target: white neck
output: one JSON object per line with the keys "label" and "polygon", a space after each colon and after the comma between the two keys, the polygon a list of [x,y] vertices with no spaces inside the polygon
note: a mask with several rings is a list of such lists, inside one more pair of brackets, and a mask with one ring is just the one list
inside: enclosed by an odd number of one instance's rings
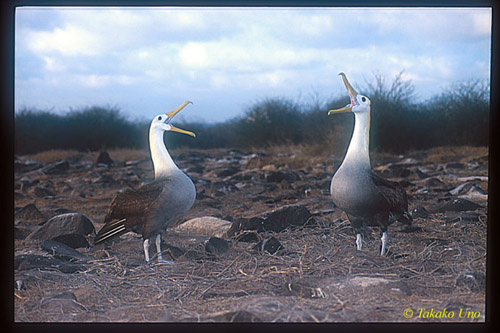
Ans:
{"label": "white neck", "polygon": [[370,111],[362,113],[355,113],[355,124],[353,134],[343,163],[355,163],[356,166],[371,169],[371,166],[369,154],[369,143],[370,121]]}
{"label": "white neck", "polygon": [[178,168],[172,159],[165,146],[163,139],[163,131],[157,129],[155,130],[150,127],[149,137],[151,157],[152,157],[153,164],[155,176],[155,179],[159,179],[170,175],[175,172],[180,170]]}

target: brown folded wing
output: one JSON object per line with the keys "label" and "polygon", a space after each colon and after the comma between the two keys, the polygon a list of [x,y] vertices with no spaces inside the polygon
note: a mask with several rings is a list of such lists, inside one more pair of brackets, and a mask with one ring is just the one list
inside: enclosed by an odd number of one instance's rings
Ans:
{"label": "brown folded wing", "polygon": [[97,244],[108,239],[116,237],[131,230],[141,229],[148,215],[149,211],[155,207],[169,179],[162,179],[144,185],[134,190],[128,190],[117,195],[112,202],[104,220],[105,224],[101,230],[97,234],[93,244]]}
{"label": "brown folded wing", "polygon": [[399,213],[404,213],[408,208],[408,202],[407,195],[405,191],[399,183],[390,181],[383,178],[371,172],[371,178],[378,189],[380,194],[383,196],[388,206],[390,212],[398,214]]}

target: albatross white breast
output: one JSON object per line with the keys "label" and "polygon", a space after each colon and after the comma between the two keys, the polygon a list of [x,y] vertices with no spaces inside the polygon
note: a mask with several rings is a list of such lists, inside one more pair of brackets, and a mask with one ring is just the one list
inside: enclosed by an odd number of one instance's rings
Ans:
{"label": "albatross white breast", "polygon": [[177,128],[170,123],[173,117],[191,102],[187,101],[176,109],[165,114],[158,115],[151,121],[149,136],[150,150],[154,168],[155,180],[134,190],[128,190],[119,194],[114,198],[106,215],[103,228],[99,231],[95,239],[94,244],[116,237],[129,231],[133,231],[142,234],[144,241],[143,245],[146,262],[149,262],[149,247],[150,239],[156,236],[156,246],[159,262],[169,262],[162,259],[161,246],[161,231],[165,229],[171,221],[185,214],[195,202],[196,190],[192,180],[178,168],[172,159],[165,146],[163,139],[163,133],[168,130],[196,137],[194,133]]}
{"label": "albatross white breast", "polygon": [[369,154],[370,106],[370,100],[365,96],[359,95],[349,82],[344,73],[339,73],[349,93],[351,103],[340,109],[329,111],[328,115],[345,112],[353,112],[355,116],[355,124],[353,134],[345,157],[341,165],[332,178],[331,185],[331,197],[336,206],[343,210],[347,215],[356,235],[357,250],[362,250],[362,244],[361,227],[366,226],[378,226],[381,234],[381,255],[385,254],[387,242],[387,226],[397,220],[403,223],[411,225],[413,220],[408,212],[408,202],[406,192],[398,183],[389,181],[377,175],[372,171]]}

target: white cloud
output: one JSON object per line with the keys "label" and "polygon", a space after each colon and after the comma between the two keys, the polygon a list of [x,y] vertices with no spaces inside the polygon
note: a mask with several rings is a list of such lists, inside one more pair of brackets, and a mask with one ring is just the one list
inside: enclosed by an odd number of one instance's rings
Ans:
{"label": "white cloud", "polygon": [[[179,51],[180,62],[184,65],[188,67],[196,67],[194,68],[202,67],[206,67],[208,63],[206,46],[202,43],[193,42],[189,42]],[[213,62],[216,59],[212,59]]]}
{"label": "white cloud", "polygon": [[69,25],[64,29],[58,28],[51,32],[41,31],[32,31],[28,33],[28,46],[33,52],[43,54],[58,52],[65,56],[86,55],[97,55],[101,46],[101,42],[98,37],[81,28]]}
{"label": "white cloud", "polygon": [[488,37],[491,36],[491,32],[492,16],[491,10],[486,11],[476,12],[472,13],[473,25],[473,30],[475,35],[480,36],[484,36]]}
{"label": "white cloud", "polygon": [[135,81],[133,77],[125,75],[103,75],[92,74],[88,75],[75,75],[69,78],[69,79],[73,78],[74,82],[82,86],[90,88],[101,88],[109,86],[113,86],[117,85],[126,86],[132,85]]}
{"label": "white cloud", "polygon": [[[37,90],[37,94],[24,93],[23,104],[44,98],[59,102],[56,86],[64,89],[66,101],[86,97],[101,100],[112,97],[125,103],[145,98],[139,91],[148,93],[148,101],[188,95],[207,100],[216,100],[215,94],[230,96],[233,103],[241,105],[261,94],[293,96],[314,86],[321,94],[345,90],[336,73],[344,70],[355,84],[363,85],[363,79],[371,80],[374,70],[389,78],[404,70],[406,78],[412,79],[416,85],[450,82],[463,75],[465,66],[468,72],[488,77],[490,64],[487,37],[491,35],[491,11],[474,9],[435,10],[431,9],[307,9],[147,8],[122,8],[94,9],[68,7],[51,11],[51,23],[41,23],[45,13],[34,8],[30,15],[16,18],[16,78],[20,83],[15,86],[24,91]],[[32,19],[38,15],[38,24],[27,24],[26,17]],[[28,81],[32,77],[38,77],[39,81]],[[16,106],[21,100],[16,96]]]}
{"label": "white cloud", "polygon": [[45,67],[43,68],[49,72],[58,72],[63,71],[67,69],[67,67],[59,62],[57,58],[47,56],[43,56],[43,59],[45,63]]}

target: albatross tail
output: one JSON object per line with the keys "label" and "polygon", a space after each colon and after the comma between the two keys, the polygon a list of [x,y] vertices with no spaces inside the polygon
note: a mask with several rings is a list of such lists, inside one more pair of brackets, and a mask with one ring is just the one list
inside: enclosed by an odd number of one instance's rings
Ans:
{"label": "albatross tail", "polygon": [[104,241],[121,235],[127,232],[129,232],[128,231],[124,223],[126,219],[122,219],[120,220],[112,221],[108,223],[106,223],[103,227],[97,234],[95,239],[94,240],[94,244],[98,244]]}

